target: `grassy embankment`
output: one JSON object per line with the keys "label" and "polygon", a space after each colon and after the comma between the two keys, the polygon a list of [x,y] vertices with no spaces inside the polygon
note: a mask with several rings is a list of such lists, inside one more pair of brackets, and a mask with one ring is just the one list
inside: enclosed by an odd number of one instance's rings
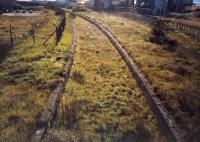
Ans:
{"label": "grassy embankment", "polygon": [[[61,73],[65,62],[70,54],[71,36],[71,24],[67,21],[66,27],[63,36],[63,38],[56,47],[54,37],[50,39],[45,47],[42,47],[41,45],[47,37],[56,28],[53,26],[54,20],[58,18],[53,11],[48,10],[39,17],[15,17],[11,18],[5,17],[0,17],[0,27],[6,26],[6,29],[10,22],[18,28],[26,26],[29,22],[39,23],[43,24],[36,30],[36,42],[34,46],[33,39],[29,38],[15,45],[15,47],[8,52],[5,56],[0,65],[0,142],[25,142],[30,135],[34,127],[35,122],[39,117],[41,113],[42,109],[46,102],[48,98],[50,93],[55,87],[58,81],[62,79]],[[8,31],[5,30],[6,35]],[[5,48],[2,45],[1,48]]]}
{"label": "grassy embankment", "polygon": [[100,141],[109,142],[132,142],[130,141],[139,142],[159,142],[164,141],[164,139],[160,132],[153,114],[149,109],[145,100],[130,73],[127,67],[117,52],[108,40],[96,27],[85,21],[79,18],[76,21],[76,25],[78,32],[78,44],[72,69],[70,79],[66,88],[66,92],[60,104],[60,112],[57,120],[57,124],[54,129],[50,130],[45,140],[49,142],[66,141],[79,141],[102,142]]}
{"label": "grassy embankment", "polygon": [[[200,94],[200,61],[200,42],[189,36],[177,31],[168,29],[163,31],[165,33],[156,33],[155,28],[154,29],[154,33],[151,26],[146,26],[131,20],[121,17],[111,15],[109,16],[105,13],[88,12],[84,14],[86,14],[95,19],[101,23],[109,29],[117,38],[122,44],[131,57],[133,58],[139,67],[146,76],[152,85],[153,85],[158,96],[164,104],[174,118],[180,128],[184,131],[185,139],[187,141],[191,140],[192,141],[199,140],[200,125],[199,121],[200,117]],[[155,40],[160,40],[160,43],[149,39],[153,36]],[[151,33],[158,34],[157,37]],[[165,25],[161,25],[161,27],[165,28]]]}

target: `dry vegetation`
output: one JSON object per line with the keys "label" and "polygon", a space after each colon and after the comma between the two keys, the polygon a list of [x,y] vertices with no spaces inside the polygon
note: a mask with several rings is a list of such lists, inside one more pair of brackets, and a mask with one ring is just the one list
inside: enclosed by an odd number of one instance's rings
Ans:
{"label": "dry vegetation", "polygon": [[57,121],[56,127],[50,131],[46,137],[46,142],[55,142],[66,141],[75,142],[79,141],[96,142],[142,142],[160,142],[165,141],[159,130],[158,126],[153,114],[149,109],[145,99],[142,95],[126,65],[120,57],[115,49],[107,39],[96,27],[85,21],[78,18],[76,21],[76,25],[78,32],[78,45],[73,67],[71,73],[70,79],[66,88],[66,92],[60,104],[60,112]]}
{"label": "dry vegetation", "polygon": [[169,17],[163,19],[168,20],[176,21],[182,23],[186,25],[188,25],[192,27],[196,27],[200,28],[200,12],[189,12],[191,13],[186,13],[182,14],[184,13],[179,13]]}
{"label": "dry vegetation", "polygon": [[[18,17],[12,18],[4,17],[0,16],[0,27],[5,27],[1,29],[1,32],[4,28],[4,35],[8,33],[6,30],[10,22],[20,29],[22,27],[27,26],[31,22],[37,23],[41,23],[36,32],[36,42],[34,46],[33,39],[29,38],[15,45],[15,47],[9,50],[5,56],[1,58],[0,69],[0,142],[26,142],[28,138],[34,129],[36,119],[40,116],[42,109],[46,102],[48,98],[50,93],[55,87],[58,81],[62,80],[62,74],[61,74],[64,64],[67,60],[70,55],[71,37],[71,23],[68,19],[64,32],[63,37],[56,47],[54,37],[50,39],[45,47],[41,45],[47,37],[55,28],[53,25],[54,19],[58,18],[53,11],[47,10],[38,17]],[[0,46],[1,49],[6,47],[4,46]]]}
{"label": "dry vegetation", "polygon": [[[112,32],[122,44],[131,57],[132,57],[154,87],[157,94],[171,114],[174,118],[178,125],[183,131],[185,136],[185,141],[192,141],[196,142],[200,140],[200,120],[200,102],[200,81],[200,42],[180,32],[167,28],[166,29],[167,25],[161,25],[162,29],[158,29],[157,27],[146,26],[131,20],[122,17],[110,15],[109,17],[107,13],[87,12],[86,14],[100,22]],[[157,39],[156,41],[151,39]]]}

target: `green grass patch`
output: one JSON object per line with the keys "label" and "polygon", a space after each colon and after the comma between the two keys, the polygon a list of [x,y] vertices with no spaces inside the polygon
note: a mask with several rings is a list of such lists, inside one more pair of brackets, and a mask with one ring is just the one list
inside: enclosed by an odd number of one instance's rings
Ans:
{"label": "green grass patch", "polygon": [[[71,54],[72,26],[70,19],[68,19],[61,41],[55,47],[55,39],[51,38],[47,43],[45,47],[41,46],[43,42],[51,32],[55,29],[52,19],[59,18],[55,16],[53,11],[46,11],[48,12],[41,16],[47,20],[45,23],[46,25],[38,28],[36,34],[36,42],[37,43],[33,44],[33,40],[29,38],[19,43],[9,52],[0,65],[0,115],[0,142],[10,141],[15,142],[26,142],[31,135],[35,127],[36,120],[40,117],[43,108],[46,103],[50,93],[53,91],[58,83],[63,80],[62,73],[65,64]],[[37,22],[41,22],[42,19],[38,19]],[[28,22],[25,18],[24,21]],[[7,19],[7,23],[8,21],[11,19]]]}

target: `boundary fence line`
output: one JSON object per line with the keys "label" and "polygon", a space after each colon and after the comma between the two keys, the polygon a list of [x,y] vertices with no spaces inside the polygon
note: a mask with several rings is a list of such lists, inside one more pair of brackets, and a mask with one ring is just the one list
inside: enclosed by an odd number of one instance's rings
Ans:
{"label": "boundary fence line", "polygon": [[[134,20],[143,24],[151,25],[155,23],[157,19],[158,20],[161,20],[167,23],[170,23],[174,25],[172,28],[183,32],[186,34],[187,34],[197,39],[198,40],[200,40],[200,28],[195,26],[191,26],[180,22],[167,20],[159,19],[159,18],[148,15],[144,16],[142,15],[138,15],[133,12],[134,11],[128,11],[131,13],[122,14],[118,12],[117,14],[123,16],[128,17],[126,18],[134,19]],[[125,12],[127,12],[126,10]]]}
{"label": "boundary fence line", "polygon": [[[23,41],[24,40],[28,39],[29,37],[32,38],[34,44],[36,43],[36,39],[37,35],[36,31],[39,25],[32,23],[31,24],[26,27],[28,28],[18,28],[14,25],[13,24],[9,24],[9,26],[7,29],[6,27],[7,35],[5,35],[1,34],[0,36],[1,42],[6,42],[10,48],[12,48],[17,44]],[[65,13],[61,15],[57,22],[57,23],[54,24],[55,28],[53,31],[43,43],[42,41],[42,46],[45,46],[46,44],[49,40],[54,34],[56,35],[55,40],[55,45],[59,42],[62,36],[62,33],[64,29],[66,22],[66,17]]]}
{"label": "boundary fence line", "polygon": [[59,102],[60,99],[64,93],[64,90],[69,78],[71,69],[73,64],[74,56],[76,48],[77,42],[77,35],[75,25],[73,28],[73,36],[71,48],[73,55],[71,56],[70,57],[64,68],[63,74],[64,78],[64,80],[58,84],[54,91],[51,93],[47,103],[45,106],[42,114],[38,121],[37,120],[36,130],[33,134],[30,140],[30,142],[41,142],[43,138],[45,133],[46,133],[47,129],[51,127],[53,122],[55,118],[57,113],[57,109]]}
{"label": "boundary fence line", "polygon": [[34,44],[35,42],[35,32],[37,25],[36,25],[32,23],[31,23],[28,28],[26,28],[16,29],[16,28],[13,24],[9,24],[9,27],[8,34],[4,36],[5,35],[0,35],[0,38],[4,39],[3,40],[8,42],[11,48],[15,46],[15,44],[16,44],[28,38],[28,37],[32,37]]}
{"label": "boundary fence line", "polygon": [[56,36],[55,41],[55,45],[57,45],[57,44],[60,40],[62,36],[62,31],[63,33],[66,22],[66,15],[64,15],[66,14],[62,15],[58,22],[59,23],[54,24],[55,28],[55,29],[47,38],[42,44],[43,47],[47,45],[45,44],[52,38],[55,33]]}

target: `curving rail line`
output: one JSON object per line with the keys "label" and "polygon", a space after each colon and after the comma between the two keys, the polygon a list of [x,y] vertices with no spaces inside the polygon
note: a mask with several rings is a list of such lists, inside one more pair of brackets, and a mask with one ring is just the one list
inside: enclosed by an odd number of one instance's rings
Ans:
{"label": "curving rail line", "polygon": [[130,70],[133,76],[136,80],[139,87],[143,93],[145,97],[146,97],[149,104],[161,127],[161,129],[165,136],[168,142],[182,142],[182,136],[181,136],[179,128],[176,125],[174,121],[170,116],[168,111],[165,108],[161,102],[159,98],[158,98],[153,90],[153,88],[148,81],[144,76],[137,66],[129,56],[125,50],[124,51],[123,47],[111,33],[104,27],[93,19],[87,16],[85,16],[81,14],[75,14],[78,16],[88,21],[97,27],[99,30],[103,32],[103,33],[109,40],[117,50],[123,59],[126,63]]}
{"label": "curving rail line", "polygon": [[[123,48],[123,47],[111,33],[104,27],[99,23],[87,16],[86,16],[79,14],[75,14],[78,16],[88,21],[92,24],[96,26],[109,40],[116,49],[126,63],[130,70],[139,87],[143,93],[147,100],[152,110],[158,121],[162,131],[164,134],[168,142],[182,142],[182,137],[179,129],[176,125],[174,121],[170,116],[168,112],[163,105],[153,90],[153,88],[136,65]],[[69,78],[70,71],[73,64],[73,62],[74,54],[73,55],[69,60],[66,65],[64,73],[64,81],[58,84],[57,88],[54,91],[51,95],[42,115],[39,121],[37,129],[31,139],[31,142],[40,142],[42,139],[44,134],[51,124],[55,116],[57,105],[59,101],[59,98],[63,95],[63,91]],[[74,36],[73,43],[72,47],[73,53],[75,53],[76,43],[76,31],[74,27]]]}

